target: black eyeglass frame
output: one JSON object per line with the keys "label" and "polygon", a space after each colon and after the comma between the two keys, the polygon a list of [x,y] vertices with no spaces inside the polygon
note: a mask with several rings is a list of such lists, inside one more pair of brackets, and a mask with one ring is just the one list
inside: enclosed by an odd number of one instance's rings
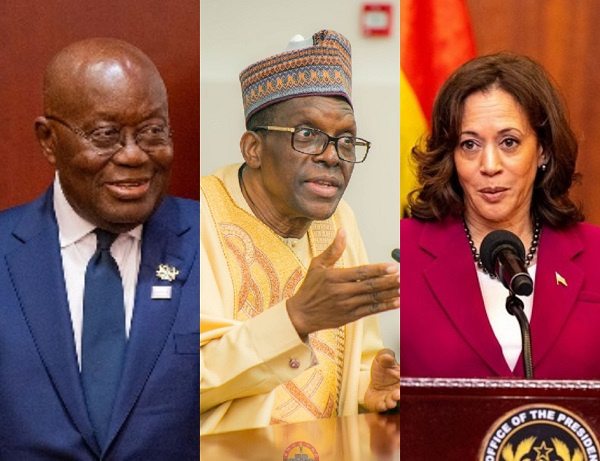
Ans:
{"label": "black eyeglass frame", "polygon": [[[315,128],[302,126],[303,127],[292,127],[270,126],[256,126],[251,131],[287,132],[292,133],[291,140],[291,146],[293,150],[306,155],[320,155],[324,153],[330,143],[334,143],[336,154],[339,159],[348,163],[363,163],[366,159],[372,143],[364,139],[352,136],[346,136],[334,137],[323,131]],[[321,152],[308,153],[297,149],[294,145],[294,134],[303,130],[310,130],[324,135],[329,139],[324,144]],[[359,161],[354,161],[343,158],[340,154],[340,150],[338,146],[339,139],[350,138],[356,141],[364,142],[366,147],[366,151],[363,158]]]}
{"label": "black eyeglass frame", "polygon": [[[105,155],[111,157],[115,155],[127,146],[126,144],[118,143],[119,146],[113,153],[110,149],[97,146],[88,134],[79,128],[71,125],[71,124],[60,118],[52,115],[43,115],[47,119],[57,122],[88,142],[102,155]],[[134,138],[134,142],[137,147],[148,154],[160,148],[167,147],[167,143],[163,146],[159,146],[155,149],[144,149],[139,144],[139,131]],[[168,125],[165,126],[168,140],[171,142],[173,133]],[[106,150],[106,152],[102,152],[102,150]]]}

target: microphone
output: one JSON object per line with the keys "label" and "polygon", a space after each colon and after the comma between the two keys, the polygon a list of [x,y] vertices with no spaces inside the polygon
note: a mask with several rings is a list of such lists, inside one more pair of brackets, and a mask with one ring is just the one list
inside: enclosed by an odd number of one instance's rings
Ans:
{"label": "microphone", "polygon": [[513,293],[524,296],[529,296],[533,291],[533,281],[531,277],[528,273],[524,262],[525,256],[525,249],[520,239],[514,234],[505,230],[496,230],[491,232],[483,239],[480,251],[483,266],[490,274],[495,274],[507,289]]}
{"label": "microphone", "polygon": [[394,249],[393,251],[392,249],[391,255],[394,260],[398,262],[400,262],[400,250],[398,249]]}

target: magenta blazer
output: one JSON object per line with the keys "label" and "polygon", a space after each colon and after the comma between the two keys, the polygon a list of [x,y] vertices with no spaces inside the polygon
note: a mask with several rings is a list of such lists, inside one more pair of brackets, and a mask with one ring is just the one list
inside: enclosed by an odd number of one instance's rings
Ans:
{"label": "magenta blazer", "polygon": [[[522,356],[512,373],[505,361],[486,314],[470,248],[460,219],[449,218],[442,222],[424,222],[410,218],[401,220],[401,376],[482,378],[489,377],[523,377]],[[579,224],[566,230],[558,231],[543,225],[538,252],[531,329],[535,378],[552,379],[600,379],[600,228],[589,224]],[[557,281],[557,274],[566,281],[566,285]],[[515,317],[515,329],[519,325]]]}

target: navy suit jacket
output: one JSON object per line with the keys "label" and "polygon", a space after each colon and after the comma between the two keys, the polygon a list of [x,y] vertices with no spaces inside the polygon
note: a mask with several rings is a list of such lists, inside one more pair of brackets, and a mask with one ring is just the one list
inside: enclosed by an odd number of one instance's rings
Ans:
{"label": "navy suit jacket", "polygon": [[[51,188],[34,202],[0,213],[0,460],[165,460],[198,460],[199,453],[199,203],[167,196],[159,208],[144,226],[141,261],[133,316],[122,379],[109,429],[109,439],[104,447],[97,446],[87,412],[77,361],[63,272]],[[178,269],[179,273],[173,282],[162,281],[155,275],[159,264],[167,264]],[[172,299],[152,299],[151,292],[154,285],[172,285]]]}

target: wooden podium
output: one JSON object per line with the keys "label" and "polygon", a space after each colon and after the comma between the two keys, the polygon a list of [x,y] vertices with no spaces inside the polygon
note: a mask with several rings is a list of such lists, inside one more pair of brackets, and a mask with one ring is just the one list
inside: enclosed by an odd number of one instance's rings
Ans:
{"label": "wooden podium", "polygon": [[[567,381],[496,379],[459,379],[401,378],[401,443],[402,459],[414,461],[425,460],[463,461],[476,460],[504,460],[501,451],[503,442],[506,449],[509,434],[516,433],[519,422],[518,416],[514,416],[515,432],[511,432],[510,415],[516,409],[535,404],[549,405],[554,425],[558,429],[565,428],[584,437],[578,449],[590,457],[584,459],[600,459],[600,452],[594,457],[592,442],[600,433],[600,381]],[[551,461],[560,458],[550,442],[536,459]],[[485,450],[480,451],[485,442],[495,436],[500,447],[496,450],[490,449],[486,458]],[[525,421],[527,410],[519,412],[523,418],[521,426],[535,429],[533,422]],[[554,407],[567,410],[566,412],[554,411]],[[505,426],[500,422],[509,415]]]}

